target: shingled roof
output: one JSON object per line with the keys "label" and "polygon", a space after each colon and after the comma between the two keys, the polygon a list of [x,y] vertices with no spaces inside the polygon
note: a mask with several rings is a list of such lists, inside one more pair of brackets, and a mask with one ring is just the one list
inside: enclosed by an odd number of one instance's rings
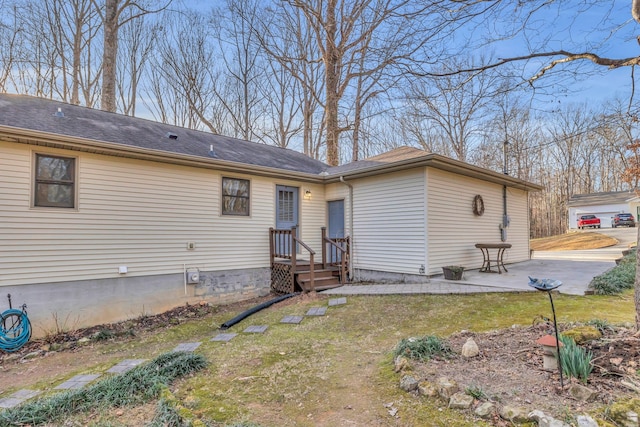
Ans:
{"label": "shingled roof", "polygon": [[41,132],[53,135],[76,138],[152,150],[159,150],[163,152],[245,164],[311,174],[319,174],[327,169],[327,165],[296,151],[259,143],[251,142],[210,133],[173,126],[152,121],[46,99],[22,95],[0,94],[0,127],[9,127]]}
{"label": "shingled roof", "polygon": [[429,166],[484,180],[527,190],[541,190],[540,186],[432,153],[409,147],[404,147],[367,159],[336,167],[332,167],[296,151],[185,128],[41,98],[20,95],[0,94],[0,137],[18,142],[100,153],[177,164],[279,177],[286,176],[311,182],[335,182],[339,180],[382,174],[409,168]]}
{"label": "shingled roof", "polygon": [[611,204],[624,204],[637,197],[634,191],[623,191],[619,192],[606,192],[582,194],[578,194],[574,195],[569,199],[568,204],[569,207],[580,206],[587,206]]}

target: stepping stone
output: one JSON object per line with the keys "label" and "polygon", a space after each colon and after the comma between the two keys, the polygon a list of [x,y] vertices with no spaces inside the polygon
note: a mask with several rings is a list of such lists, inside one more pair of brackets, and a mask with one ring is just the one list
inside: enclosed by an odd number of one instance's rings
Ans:
{"label": "stepping stone", "polygon": [[238,334],[236,333],[221,333],[211,339],[211,341],[218,341],[227,342],[234,338]]}
{"label": "stepping stone", "polygon": [[285,316],[281,321],[281,323],[294,324],[300,324],[304,317],[300,316],[288,315],[290,316]]}
{"label": "stepping stone", "polygon": [[146,359],[125,359],[105,372],[110,373],[115,373],[117,374],[124,373],[130,370],[146,361]]}
{"label": "stepping stone", "polygon": [[54,388],[57,389],[62,390],[75,389],[80,389],[96,379],[102,375],[100,374],[87,374],[83,375],[77,375]]}
{"label": "stepping stone", "polygon": [[340,298],[330,299],[328,303],[329,306],[333,306],[346,304],[347,302],[347,301],[346,297],[342,297]]}
{"label": "stepping stone", "polygon": [[0,408],[8,409],[16,406],[31,398],[36,396],[42,392],[38,391],[30,390],[26,389],[22,389],[5,398],[0,399]]}
{"label": "stepping stone", "polygon": [[246,328],[243,332],[248,333],[264,333],[268,327],[268,325],[260,325],[256,326],[250,326]]}
{"label": "stepping stone", "polygon": [[201,344],[201,342],[193,342],[189,343],[182,343],[176,346],[172,351],[173,352],[177,352],[181,351],[188,352],[192,352],[196,350]]}
{"label": "stepping stone", "polygon": [[328,307],[317,307],[307,310],[309,311],[305,314],[308,316],[322,316],[326,314],[327,308]]}

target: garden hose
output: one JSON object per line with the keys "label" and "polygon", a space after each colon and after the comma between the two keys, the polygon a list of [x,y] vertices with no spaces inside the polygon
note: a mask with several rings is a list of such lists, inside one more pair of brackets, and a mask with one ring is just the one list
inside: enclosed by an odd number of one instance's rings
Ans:
{"label": "garden hose", "polygon": [[13,352],[18,350],[28,342],[31,337],[31,325],[26,313],[24,311],[16,309],[8,309],[0,314],[0,350],[7,352]]}

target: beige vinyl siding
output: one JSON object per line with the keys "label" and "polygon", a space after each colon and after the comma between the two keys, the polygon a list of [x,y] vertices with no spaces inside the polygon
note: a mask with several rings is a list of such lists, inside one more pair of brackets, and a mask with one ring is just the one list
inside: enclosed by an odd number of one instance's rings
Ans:
{"label": "beige vinyl siding", "polygon": [[425,264],[425,194],[424,167],[411,170],[353,181],[354,189],[354,211],[353,258],[354,268],[401,273],[418,274],[420,266]]}
{"label": "beige vinyl siding", "polygon": [[[219,270],[264,267],[269,266],[268,229],[275,225],[275,180],[240,174],[223,174],[215,171],[113,157],[51,149],[33,150],[27,145],[0,143],[0,170],[4,171],[0,186],[0,286],[6,285],[111,278],[118,278],[118,266],[128,266],[128,277],[182,272],[184,264],[204,270]],[[78,209],[30,208],[32,152],[42,152],[77,158],[78,177]],[[249,217],[221,215],[221,176],[227,176],[249,179],[251,183],[251,213]],[[305,230],[317,228],[317,245],[319,250],[319,229],[325,216],[321,185],[312,189],[316,196],[309,207],[302,204],[301,213],[310,215],[305,221]],[[187,250],[187,242],[195,242],[196,250]],[[303,188],[302,183],[286,183]]]}
{"label": "beige vinyl siding", "polygon": [[[502,222],[503,206],[503,186],[431,168],[427,168],[428,203],[427,225],[428,233],[428,256],[429,262],[427,270],[429,274],[442,274],[441,267],[452,264],[461,265],[467,268],[481,268],[483,258],[479,249],[475,248],[475,243],[501,243],[501,238],[499,226]],[[505,252],[505,261],[512,262],[528,259],[528,235],[527,194],[523,191],[507,188],[507,207],[511,222],[507,232],[507,242],[514,246]],[[482,195],[486,212],[481,216],[474,215],[472,209],[474,195]]]}
{"label": "beige vinyl siding", "polygon": [[510,219],[510,224],[507,231],[508,241],[514,245],[509,251],[505,252],[505,262],[519,262],[529,259],[529,232],[530,228],[529,217],[528,193],[522,190],[507,187],[507,208]]}

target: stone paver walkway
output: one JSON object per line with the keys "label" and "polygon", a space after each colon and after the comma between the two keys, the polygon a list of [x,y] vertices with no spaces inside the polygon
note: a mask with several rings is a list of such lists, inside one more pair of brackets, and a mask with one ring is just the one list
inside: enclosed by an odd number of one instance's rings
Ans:
{"label": "stone paver walkway", "polygon": [[38,391],[25,389],[22,389],[5,398],[0,399],[0,408],[8,409],[18,405],[27,400],[36,396],[42,392]]}
{"label": "stone paver walkway", "polygon": [[281,323],[290,324],[298,324],[302,322],[303,318],[303,316],[297,316],[291,315],[289,316],[285,316],[281,321]]}
{"label": "stone paver walkway", "polygon": [[125,359],[105,372],[109,373],[113,373],[117,374],[124,373],[145,362],[147,359]]}
{"label": "stone paver walkway", "polygon": [[227,342],[229,341],[238,335],[237,333],[220,333],[211,339],[211,341]]}
{"label": "stone paver walkway", "polygon": [[[0,399],[0,409],[6,409],[14,407],[40,394],[42,392],[24,389],[18,391],[7,397]],[[63,390],[80,389],[84,387],[101,376],[103,374],[82,374],[73,377],[54,388],[54,390]],[[145,362],[147,359],[125,359],[112,367],[105,372],[120,375]],[[171,352],[184,351],[193,352],[203,343],[199,342],[188,342],[178,344]],[[236,333],[219,333],[209,341],[213,341],[228,342],[239,334]],[[269,325],[253,325],[243,329],[245,333],[255,333],[259,334],[263,333],[267,330]],[[314,307],[308,310],[306,316],[324,316],[327,310],[327,306],[321,307]],[[297,324],[301,323],[304,317],[296,315],[287,315],[281,321],[281,323],[292,324]],[[333,306],[342,305],[347,303],[346,297],[342,297],[329,300],[328,305]]]}
{"label": "stone paver walkway", "polygon": [[88,384],[101,376],[101,374],[80,374],[82,375],[77,375],[57,386],[55,389],[62,390],[76,389],[80,389],[84,387]]}
{"label": "stone paver walkway", "polygon": [[182,343],[176,346],[172,351],[174,352],[183,351],[188,352],[192,352],[196,350],[201,344],[201,342],[191,342],[189,343]]}
{"label": "stone paver walkway", "polygon": [[269,325],[253,325],[248,327],[242,332],[249,333],[263,333],[267,330],[268,326]]}
{"label": "stone paver walkway", "polygon": [[316,307],[309,309],[306,314],[308,316],[322,316],[326,314],[327,308],[328,307]]}

